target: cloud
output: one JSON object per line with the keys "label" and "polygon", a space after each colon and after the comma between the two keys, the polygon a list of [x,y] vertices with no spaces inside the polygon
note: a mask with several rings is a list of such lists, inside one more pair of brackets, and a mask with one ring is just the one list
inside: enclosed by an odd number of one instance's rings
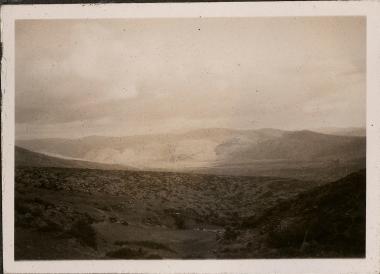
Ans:
{"label": "cloud", "polygon": [[314,17],[310,18],[243,18],[175,19],[95,20],[62,20],[18,21],[16,25],[16,120],[17,136],[21,138],[55,135],[73,136],[97,134],[102,135],[102,130],[109,134],[122,135],[155,131],[159,132],[196,127],[252,127],[309,128],[310,124],[324,126],[363,126],[365,121],[365,21],[362,17]]}

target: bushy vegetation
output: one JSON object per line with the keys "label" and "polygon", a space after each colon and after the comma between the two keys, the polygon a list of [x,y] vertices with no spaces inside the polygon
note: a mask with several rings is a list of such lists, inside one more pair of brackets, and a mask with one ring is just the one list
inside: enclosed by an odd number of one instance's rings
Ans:
{"label": "bushy vegetation", "polygon": [[138,249],[133,249],[125,247],[112,251],[106,253],[106,256],[111,258],[120,259],[143,259],[146,255],[147,253],[140,248]]}
{"label": "bushy vegetation", "polygon": [[95,249],[97,248],[96,233],[92,226],[87,222],[84,220],[78,220],[73,224],[71,228],[68,232],[69,234],[79,240],[82,244],[86,245]]}
{"label": "bushy vegetation", "polygon": [[154,249],[158,250],[158,249],[174,252],[173,250],[166,245],[163,245],[165,244],[149,241],[117,241],[113,244],[120,246],[129,245],[135,245],[147,248]]}
{"label": "bushy vegetation", "polygon": [[176,228],[180,229],[184,229],[186,228],[186,224],[185,223],[184,217],[183,217],[180,215],[173,215],[173,216],[175,223]]}
{"label": "bushy vegetation", "polygon": [[227,226],[225,230],[222,238],[224,239],[222,240],[231,241],[236,240],[236,239],[239,234],[239,233],[236,229],[235,227]]}
{"label": "bushy vegetation", "polygon": [[[67,246],[76,245],[77,249],[88,251],[99,253],[101,257],[128,259],[141,258],[156,258],[168,256],[184,258],[221,257],[225,258],[284,257],[331,257],[364,256],[365,240],[365,172],[358,173],[336,182],[324,184],[287,179],[264,177],[224,176],[136,171],[115,171],[54,168],[16,168],[15,227],[50,237],[70,241]],[[132,239],[129,235],[123,242],[124,236],[107,241],[97,235],[99,223],[107,229],[114,229],[122,232],[140,229],[146,233],[147,238]],[[178,242],[173,245],[167,232],[183,235],[183,248]],[[163,233],[164,237],[148,237],[151,231]],[[202,246],[206,241],[213,252]],[[20,243],[16,241],[16,245],[19,249],[23,248]],[[193,237],[199,237],[199,242],[193,241]],[[191,250],[195,245],[197,250]]]}
{"label": "bushy vegetation", "polygon": [[366,189],[365,170],[346,177],[336,182],[331,183],[313,190],[302,193],[295,198],[279,204],[262,215],[261,219],[256,220],[254,227],[259,228],[266,233],[266,243],[270,246],[278,249],[278,256],[323,257],[350,257],[365,256],[365,197]]}

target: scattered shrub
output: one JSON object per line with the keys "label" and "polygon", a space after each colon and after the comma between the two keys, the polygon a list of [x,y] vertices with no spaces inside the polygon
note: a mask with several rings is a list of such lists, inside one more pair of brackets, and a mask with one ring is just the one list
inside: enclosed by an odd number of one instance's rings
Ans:
{"label": "scattered shrub", "polygon": [[232,227],[228,226],[225,231],[223,235],[223,239],[228,241],[233,240],[235,240],[239,234],[239,232]]}
{"label": "scattered shrub", "polygon": [[162,259],[162,257],[160,255],[156,254],[150,254],[144,258],[149,259]]}
{"label": "scattered shrub", "polygon": [[28,209],[27,205],[23,204],[24,203],[20,200],[16,200],[15,205],[15,211],[20,214],[24,214],[29,213],[29,207]]}
{"label": "scattered shrub", "polygon": [[134,249],[124,247],[117,250],[111,251],[106,253],[107,258],[108,257],[120,259],[143,259],[146,254],[147,253],[140,248],[136,250]]}
{"label": "scattered shrub", "polygon": [[175,224],[176,227],[181,230],[184,229],[186,229],[186,226],[185,221],[181,215],[177,214],[173,214],[173,216]]}
{"label": "scattered shrub", "polygon": [[88,246],[94,249],[97,249],[96,233],[94,229],[89,223],[82,219],[75,222],[69,231],[69,234],[79,240],[80,243],[84,245]]}
{"label": "scattered shrub", "polygon": [[173,252],[173,250],[169,247],[161,243],[159,243],[151,241],[117,241],[113,244],[120,246],[127,245],[136,245],[152,249],[156,249],[157,250],[159,249]]}
{"label": "scattered shrub", "polygon": [[35,223],[37,227],[38,230],[42,232],[57,232],[62,230],[62,228],[57,224],[49,220],[47,220],[38,219]]}
{"label": "scattered shrub", "polygon": [[282,227],[277,227],[269,231],[268,236],[268,240],[270,244],[277,248],[300,248],[304,240],[307,235],[307,229],[304,223],[293,224],[288,227],[280,228]]}
{"label": "scattered shrub", "polygon": [[126,220],[122,220],[121,223],[123,225],[128,226],[129,224]]}
{"label": "scattered shrub", "polygon": [[116,223],[117,222],[117,218],[113,216],[111,216],[110,218],[109,216],[109,221],[112,223]]}

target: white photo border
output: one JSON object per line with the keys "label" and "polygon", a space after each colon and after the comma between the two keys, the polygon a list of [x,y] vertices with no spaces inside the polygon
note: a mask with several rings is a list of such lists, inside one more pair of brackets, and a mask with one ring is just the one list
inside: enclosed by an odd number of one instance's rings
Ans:
{"label": "white photo border", "polygon": [[[3,261],[4,273],[261,273],[290,273],[294,274],[317,273],[380,273],[380,103],[380,2],[325,2],[258,2],[202,3],[173,3],[119,4],[29,5],[5,6],[1,7],[1,34],[3,46],[3,52],[1,78],[2,82],[2,175]],[[367,150],[366,255],[366,259],[271,259],[217,260],[101,260],[47,261],[14,261],[14,184],[15,96],[15,21],[25,19],[58,19],[165,18],[226,17],[294,17],[296,16],[366,16],[367,34],[367,125]]]}

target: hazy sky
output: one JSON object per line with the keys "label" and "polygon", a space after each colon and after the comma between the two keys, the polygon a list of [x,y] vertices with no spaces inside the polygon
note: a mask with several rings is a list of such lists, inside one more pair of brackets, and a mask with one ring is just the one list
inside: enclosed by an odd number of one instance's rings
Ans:
{"label": "hazy sky", "polygon": [[18,21],[16,25],[16,138],[65,137],[72,138],[89,135],[127,135],[179,131],[202,127],[243,128],[258,128],[267,127],[287,129],[309,129],[321,127],[336,127],[365,126],[365,19],[360,17],[297,17],[299,18],[171,19],[104,20],[62,20]]}

